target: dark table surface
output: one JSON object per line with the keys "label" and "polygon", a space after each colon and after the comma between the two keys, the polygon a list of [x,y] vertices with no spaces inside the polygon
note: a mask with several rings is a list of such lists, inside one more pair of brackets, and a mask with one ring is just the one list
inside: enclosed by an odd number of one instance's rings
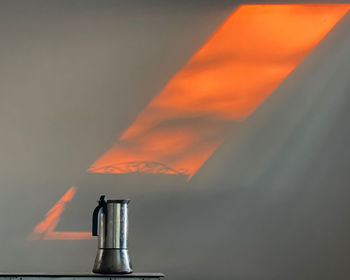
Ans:
{"label": "dark table surface", "polygon": [[105,274],[83,273],[0,273],[0,277],[46,277],[59,278],[63,278],[67,277],[68,278],[72,277],[77,278],[92,278],[90,277],[99,278],[104,278],[109,277],[107,278],[117,277],[122,278],[120,277],[129,278],[136,277],[147,278],[164,277],[164,274],[160,273],[144,273],[134,272],[136,273],[126,274]]}

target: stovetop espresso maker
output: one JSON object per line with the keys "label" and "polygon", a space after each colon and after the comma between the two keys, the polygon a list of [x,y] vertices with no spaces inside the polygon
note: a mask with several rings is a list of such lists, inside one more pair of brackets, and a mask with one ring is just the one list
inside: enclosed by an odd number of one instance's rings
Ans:
{"label": "stovetop espresso maker", "polygon": [[128,226],[128,204],[131,200],[106,200],[106,198],[103,194],[100,198],[98,206],[94,209],[92,225],[92,236],[98,236],[98,249],[93,269],[93,273],[110,274],[118,273],[122,274],[133,272],[128,252],[127,242]]}

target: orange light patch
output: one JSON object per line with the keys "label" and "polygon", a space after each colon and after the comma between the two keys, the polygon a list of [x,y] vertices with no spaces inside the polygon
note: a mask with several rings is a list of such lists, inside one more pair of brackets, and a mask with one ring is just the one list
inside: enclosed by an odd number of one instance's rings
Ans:
{"label": "orange light patch", "polygon": [[76,187],[72,186],[61,198],[49,211],[46,215],[46,218],[35,227],[32,233],[28,236],[27,240],[38,240],[42,239],[47,240],[61,240],[84,239],[88,239],[92,238],[91,232],[55,232],[55,229],[58,223],[59,223],[60,217],[64,210],[67,202],[71,201],[74,196],[76,191]]}
{"label": "orange light patch", "polygon": [[349,10],[350,4],[301,4],[283,5],[242,5],[235,11],[228,18],[211,37],[193,56],[188,62],[168,83],[165,87],[147,106],[139,115],[133,124],[125,131],[116,144],[89,168],[90,173],[124,173],[133,172],[179,174],[185,174],[191,177],[220,145],[235,122],[241,122],[246,118],[271,94]]}

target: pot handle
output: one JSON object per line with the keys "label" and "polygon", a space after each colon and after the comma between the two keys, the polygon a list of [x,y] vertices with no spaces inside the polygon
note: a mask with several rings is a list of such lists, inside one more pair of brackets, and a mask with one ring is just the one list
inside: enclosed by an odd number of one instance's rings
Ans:
{"label": "pot handle", "polygon": [[92,236],[97,236],[99,235],[100,217],[101,212],[105,212],[103,213],[107,214],[107,207],[106,196],[102,194],[98,202],[99,203],[97,207],[94,209],[92,217]]}

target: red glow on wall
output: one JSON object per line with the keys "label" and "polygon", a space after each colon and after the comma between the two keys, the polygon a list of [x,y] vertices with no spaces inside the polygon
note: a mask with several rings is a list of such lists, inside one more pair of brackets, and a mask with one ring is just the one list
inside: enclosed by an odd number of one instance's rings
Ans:
{"label": "red glow on wall", "polygon": [[45,219],[38,224],[34,229],[32,233],[28,236],[27,240],[41,240],[39,239],[48,240],[61,240],[84,239],[88,239],[92,238],[91,232],[56,232],[55,229],[60,220],[60,217],[64,210],[67,202],[71,201],[74,196],[76,191],[76,187],[72,186],[59,200],[48,212]]}
{"label": "red glow on wall", "polygon": [[350,5],[342,4],[284,4],[280,5],[242,5],[235,11],[228,18],[211,37],[193,56],[183,68],[169,81],[165,87],[147,106],[139,115],[135,121],[123,134],[112,148],[91,165],[89,171],[95,173],[120,173],[137,172],[193,175],[225,139],[226,133],[235,123],[243,121],[271,94],[349,10]]}

